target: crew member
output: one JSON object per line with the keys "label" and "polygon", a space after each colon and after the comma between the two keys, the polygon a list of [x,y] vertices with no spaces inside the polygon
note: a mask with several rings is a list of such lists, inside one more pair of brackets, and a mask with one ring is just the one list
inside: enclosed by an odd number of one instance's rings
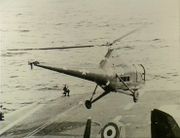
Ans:
{"label": "crew member", "polygon": [[1,104],[0,107],[0,121],[3,121],[4,119],[4,115],[2,111],[1,111],[3,106]]}
{"label": "crew member", "polygon": [[64,93],[63,91],[64,96],[70,96],[70,90],[69,90],[67,85],[65,84],[63,89]]}

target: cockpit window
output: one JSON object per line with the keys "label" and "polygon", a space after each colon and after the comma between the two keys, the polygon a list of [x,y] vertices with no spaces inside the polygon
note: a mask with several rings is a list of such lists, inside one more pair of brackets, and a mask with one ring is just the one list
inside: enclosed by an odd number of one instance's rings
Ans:
{"label": "cockpit window", "polygon": [[124,77],[119,77],[124,81],[130,81],[130,77],[128,76],[122,76]]}

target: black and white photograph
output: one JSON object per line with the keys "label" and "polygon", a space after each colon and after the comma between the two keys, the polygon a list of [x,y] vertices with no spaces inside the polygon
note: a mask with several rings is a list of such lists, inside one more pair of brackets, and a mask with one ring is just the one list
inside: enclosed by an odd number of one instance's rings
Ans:
{"label": "black and white photograph", "polygon": [[0,137],[3,138],[180,138],[180,0],[0,0]]}

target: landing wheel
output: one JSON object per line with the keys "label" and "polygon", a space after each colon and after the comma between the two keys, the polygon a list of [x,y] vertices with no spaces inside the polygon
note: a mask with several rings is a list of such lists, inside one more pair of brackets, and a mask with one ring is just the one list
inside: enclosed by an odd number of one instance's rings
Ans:
{"label": "landing wheel", "polygon": [[86,100],[85,103],[85,105],[87,109],[91,109],[92,105],[92,104],[90,100]]}
{"label": "landing wheel", "polygon": [[134,91],[133,96],[133,101],[136,102],[138,101],[139,96],[139,92],[138,91]]}

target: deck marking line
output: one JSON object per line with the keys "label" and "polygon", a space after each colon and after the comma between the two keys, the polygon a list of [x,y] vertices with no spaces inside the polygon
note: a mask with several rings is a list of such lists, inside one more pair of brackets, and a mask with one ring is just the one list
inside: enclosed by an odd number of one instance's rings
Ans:
{"label": "deck marking line", "polygon": [[46,127],[54,122],[58,119],[63,116],[66,116],[66,114],[79,106],[79,104],[76,105],[72,107],[60,114],[54,117],[55,118],[48,120],[50,121],[46,121],[48,122],[44,124],[34,130],[24,137],[25,138],[32,136],[39,132]]}
{"label": "deck marking line", "polygon": [[29,116],[35,112],[42,106],[44,105],[39,105],[37,106],[31,110],[31,111],[26,113],[25,115],[18,119],[13,122],[4,128],[0,130],[0,135],[1,135],[8,130],[17,124],[22,121]]}

